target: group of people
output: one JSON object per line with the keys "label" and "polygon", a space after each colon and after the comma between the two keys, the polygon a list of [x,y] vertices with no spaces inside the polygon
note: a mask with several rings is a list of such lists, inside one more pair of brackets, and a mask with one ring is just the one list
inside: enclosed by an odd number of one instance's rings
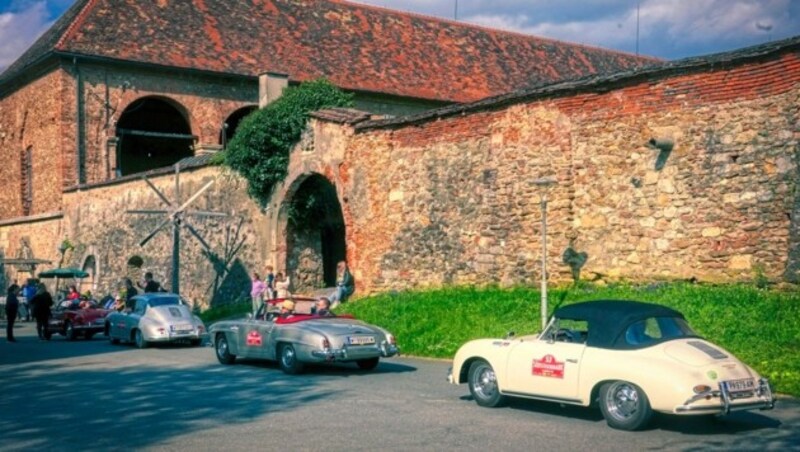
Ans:
{"label": "group of people", "polygon": [[154,280],[153,272],[146,272],[144,278],[144,282],[137,282],[135,287],[130,278],[124,278],[115,298],[106,303],[106,308],[120,311],[133,308],[133,297],[138,295],[137,285],[144,293],[165,292],[159,282]]}
{"label": "group of people", "polygon": [[[36,288],[34,293],[28,300],[28,305],[31,312],[36,321],[38,336],[40,340],[46,340],[47,324],[51,315],[51,310],[54,303],[53,299],[51,295],[44,284],[40,283]],[[15,283],[10,286],[7,291],[5,310],[7,318],[7,328],[6,333],[8,342],[16,342],[13,329],[19,312],[21,287]]]}
{"label": "group of people", "polygon": [[[251,296],[253,312],[256,312],[264,301],[274,299],[283,299],[288,298],[292,295],[289,290],[291,284],[289,276],[281,272],[274,274],[272,266],[266,266],[267,271],[266,278],[262,279],[260,273],[254,273],[251,285]],[[340,261],[337,265],[337,280],[335,290],[327,297],[320,297],[328,302],[328,304],[334,308],[339,304],[345,302],[354,292],[355,288],[354,279],[345,261]]]}
{"label": "group of people", "polygon": [[[313,312],[313,316],[324,317],[335,317],[335,314],[331,310],[331,302],[329,298],[325,297],[319,297],[316,301]],[[295,309],[296,305],[294,301],[290,299],[282,301],[280,310],[279,317],[284,318],[292,318],[295,314]]]}
{"label": "group of people", "polygon": [[288,298],[290,295],[289,288],[291,284],[290,278],[281,271],[274,275],[272,266],[267,266],[266,278],[262,279],[259,273],[255,272],[252,281],[250,293],[253,305],[253,312],[257,311],[261,304],[267,300],[282,298]]}

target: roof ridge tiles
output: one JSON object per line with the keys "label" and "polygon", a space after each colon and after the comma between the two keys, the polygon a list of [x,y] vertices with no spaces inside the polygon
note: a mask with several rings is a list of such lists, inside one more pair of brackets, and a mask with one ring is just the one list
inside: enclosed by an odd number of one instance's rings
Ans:
{"label": "roof ridge tiles", "polygon": [[652,56],[635,54],[635,53],[612,49],[559,39],[530,34],[518,31],[491,27],[479,24],[420,13],[416,12],[396,9],[375,5],[354,2],[350,0],[323,0],[331,3],[335,3],[367,9],[377,10],[383,12],[388,12],[393,14],[419,18],[436,22],[451,24],[456,26],[476,29],[493,34],[504,34],[526,38],[531,40],[542,41],[554,44],[579,47],[590,50],[623,55],[631,57],[650,60],[654,62],[660,62],[665,60]]}
{"label": "roof ridge tiles", "polygon": [[53,47],[54,50],[60,51],[64,50],[63,45],[84,22],[91,9],[95,6],[97,0],[88,0],[84,5],[74,20],[73,20]]}

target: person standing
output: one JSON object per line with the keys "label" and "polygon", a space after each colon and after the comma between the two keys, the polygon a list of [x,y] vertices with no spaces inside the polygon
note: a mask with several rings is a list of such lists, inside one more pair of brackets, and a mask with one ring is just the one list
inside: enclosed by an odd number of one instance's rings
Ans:
{"label": "person standing", "polygon": [[275,276],[272,265],[268,265],[266,268],[267,272],[265,280],[267,288],[265,294],[267,299],[271,299],[275,298]]}
{"label": "person standing", "polygon": [[266,284],[260,277],[259,273],[254,273],[254,275],[251,284],[251,292],[250,292],[252,303],[253,313],[257,312],[260,307],[261,306],[266,288]]}
{"label": "person standing", "polygon": [[35,295],[37,290],[38,283],[35,279],[29,278],[23,286],[22,289],[22,296],[26,299],[24,300],[25,310],[25,321],[28,322],[31,320],[33,307],[31,301]]}
{"label": "person standing", "polygon": [[133,309],[134,305],[132,298],[138,294],[137,290],[134,286],[132,281],[129,277],[124,279],[125,289],[125,304],[126,308]]}
{"label": "person standing", "polygon": [[152,272],[146,272],[144,276],[145,282],[143,289],[145,293],[162,292],[163,290],[161,287],[160,283],[154,280]]}
{"label": "person standing", "polygon": [[37,291],[31,302],[33,306],[33,316],[35,317],[37,325],[37,332],[40,340],[45,340],[48,338],[47,329],[49,319],[51,315],[51,309],[54,303],[52,297],[46,287],[42,282],[38,287]]}
{"label": "person standing", "polygon": [[291,283],[288,275],[284,276],[283,272],[278,272],[276,276],[275,283],[275,293],[276,291],[275,299],[285,299],[290,297],[290,293],[289,288]]}
{"label": "person standing", "polygon": [[19,287],[17,284],[12,284],[8,289],[6,301],[5,310],[7,321],[7,342],[16,342],[13,332],[14,325],[18,314],[19,306],[19,301],[18,297]]}
{"label": "person standing", "polygon": [[345,261],[340,261],[337,265],[337,286],[335,292],[330,296],[331,305],[334,309],[340,303],[344,303],[354,292],[355,288],[354,283],[354,279]]}

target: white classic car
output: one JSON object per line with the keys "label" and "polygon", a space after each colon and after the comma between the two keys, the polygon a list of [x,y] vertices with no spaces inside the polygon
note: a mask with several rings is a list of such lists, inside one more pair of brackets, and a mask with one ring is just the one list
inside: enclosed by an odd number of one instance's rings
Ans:
{"label": "white classic car", "polygon": [[457,351],[447,380],[455,384],[468,383],[471,394],[479,406],[498,407],[506,396],[519,397],[585,406],[597,403],[609,426],[623,430],[637,430],[646,426],[654,411],[682,415],[714,414],[723,415],[739,410],[770,409],[774,407],[774,398],[768,381],[729,352],[697,335],[679,312],[663,306],[632,301],[603,300],[574,304],[558,308],[542,334],[501,339],[482,339],[468,342]]}
{"label": "white classic car", "polygon": [[195,346],[200,345],[203,339],[208,336],[205,326],[200,318],[192,314],[190,309],[178,295],[169,293],[146,293],[132,297],[133,305],[131,311],[115,312],[108,315],[105,322],[105,332],[113,345],[123,341],[133,342],[138,348],[144,348],[153,343],[180,342],[186,342]]}

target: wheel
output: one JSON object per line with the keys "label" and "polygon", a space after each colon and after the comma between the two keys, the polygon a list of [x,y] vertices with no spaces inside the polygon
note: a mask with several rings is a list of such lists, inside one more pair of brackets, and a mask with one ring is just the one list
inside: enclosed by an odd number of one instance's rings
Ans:
{"label": "wheel", "polygon": [[148,344],[149,345],[147,341],[145,340],[141,331],[137,329],[135,332],[135,338],[134,340],[137,347],[141,349],[147,348]]}
{"label": "wheel", "polygon": [[222,364],[228,365],[234,363],[236,356],[230,353],[228,342],[226,336],[223,334],[217,334],[215,341],[215,348],[216,354],[218,361]]}
{"label": "wheel", "polygon": [[65,336],[68,341],[74,341],[76,338],[76,332],[72,323],[68,321],[66,321],[64,327],[64,334]]}
{"label": "wheel", "polygon": [[652,410],[646,395],[643,390],[634,384],[623,381],[615,381],[603,385],[600,390],[600,407],[603,415],[610,427],[621,430],[632,431],[645,427],[652,417]]}
{"label": "wheel", "polygon": [[482,360],[480,360],[473,363],[469,368],[468,381],[470,392],[478,405],[485,407],[498,407],[504,402],[504,398],[499,390],[495,373],[490,364]]}
{"label": "wheel", "polygon": [[303,364],[299,362],[293,345],[289,344],[282,344],[279,349],[279,365],[282,371],[287,374],[298,374],[302,372],[303,368]]}
{"label": "wheel", "polygon": [[372,370],[376,368],[379,362],[379,357],[375,357],[373,358],[358,360],[356,363],[360,369],[365,370]]}

